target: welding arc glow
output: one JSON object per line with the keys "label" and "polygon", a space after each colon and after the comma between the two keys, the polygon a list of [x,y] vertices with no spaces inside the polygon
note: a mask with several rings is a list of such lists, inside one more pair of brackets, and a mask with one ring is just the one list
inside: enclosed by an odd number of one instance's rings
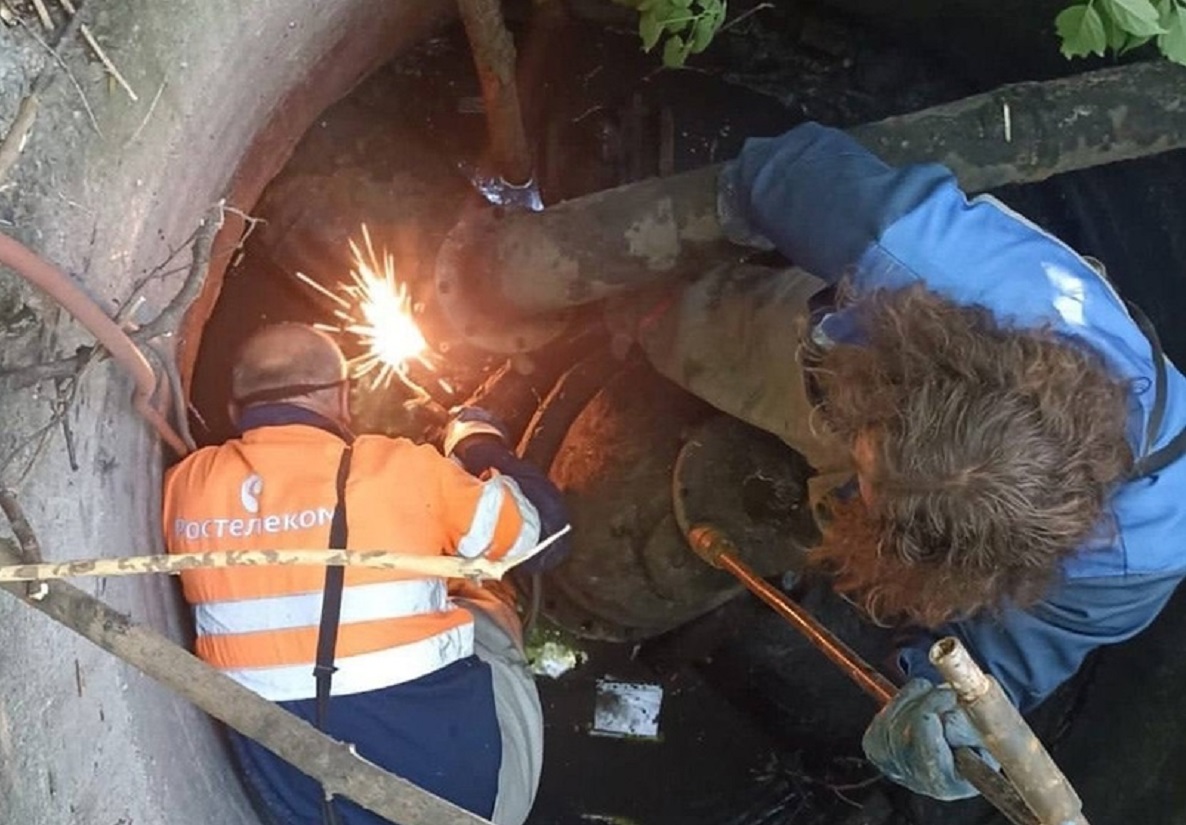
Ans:
{"label": "welding arc glow", "polygon": [[381,257],[376,253],[367,226],[362,225],[363,247],[350,240],[354,263],[350,282],[340,287],[340,294],[336,294],[302,273],[296,273],[296,277],[335,304],[332,314],[341,323],[336,326],[321,324],[319,328],[339,334],[349,334],[364,346],[364,353],[350,361],[352,377],[361,378],[370,375],[372,387],[386,386],[395,377],[421,397],[428,397],[427,392],[408,376],[408,365],[415,360],[431,372],[436,369],[427,343],[413,317],[412,301],[407,284],[396,281],[393,255],[385,251]]}

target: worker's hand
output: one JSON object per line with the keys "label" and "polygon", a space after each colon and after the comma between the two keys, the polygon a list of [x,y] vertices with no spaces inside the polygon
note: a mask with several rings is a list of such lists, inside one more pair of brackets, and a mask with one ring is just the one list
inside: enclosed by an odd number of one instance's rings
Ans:
{"label": "worker's hand", "polygon": [[743,201],[744,182],[742,176],[744,171],[741,165],[743,159],[736,159],[725,164],[718,178],[717,185],[717,217],[727,239],[736,244],[766,251],[774,249],[774,244],[749,223],[746,217],[748,207]]}
{"label": "worker's hand", "polygon": [[493,414],[479,407],[462,407],[446,426],[443,439],[442,450],[445,456],[452,456],[460,444],[468,438],[481,435],[496,437],[506,445],[509,441],[509,435],[504,424]]}
{"label": "worker's hand", "polygon": [[948,686],[936,686],[924,679],[913,679],[902,688],[888,705],[879,712],[865,733],[862,744],[867,758],[890,779],[918,793],[942,800],[957,800],[977,795],[977,790],[957,773],[953,750],[958,747],[983,747],[982,741],[965,713],[959,706],[954,691]]}

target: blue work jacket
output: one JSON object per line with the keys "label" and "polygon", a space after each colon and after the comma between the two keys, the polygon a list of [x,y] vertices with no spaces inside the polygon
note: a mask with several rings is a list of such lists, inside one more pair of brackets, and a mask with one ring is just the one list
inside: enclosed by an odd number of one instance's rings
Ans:
{"label": "blue work jacket", "polygon": [[[1149,343],[1108,281],[1075,250],[989,196],[968,199],[948,169],[936,164],[890,167],[841,131],[808,122],[777,138],[751,139],[724,177],[741,220],[770,240],[791,261],[831,284],[846,276],[857,292],[919,283],[959,304],[984,306],[1003,324],[1021,328],[1047,326],[1098,351],[1114,373],[1130,381],[1128,436],[1135,457],[1166,447],[1186,426],[1186,378]],[[1006,608],[1002,615],[955,622],[935,634],[958,636],[1023,711],[1032,708],[1077,670],[1090,650],[1130,638],[1152,622],[1186,572],[1186,459],[1177,459],[1159,471],[1127,480],[1107,503],[1107,523],[1064,564],[1061,580],[1042,602],[1028,609]],[[908,675],[940,680],[926,658],[932,637],[919,639],[900,651],[899,662]],[[1165,409],[1161,426],[1147,438],[1159,360],[1165,364]],[[817,329],[833,340],[853,340],[842,309],[824,317]]]}

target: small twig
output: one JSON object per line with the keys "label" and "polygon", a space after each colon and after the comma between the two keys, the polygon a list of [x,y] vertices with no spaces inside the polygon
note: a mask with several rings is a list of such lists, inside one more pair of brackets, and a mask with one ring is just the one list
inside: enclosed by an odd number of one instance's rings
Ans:
{"label": "small twig", "polygon": [[[0,181],[4,178],[24,148],[25,142],[34,124],[41,96],[48,87],[53,77],[53,66],[47,66],[40,72],[29,93],[22,101],[15,119],[0,145]],[[101,135],[97,122],[86,98],[76,80],[58,53],[62,45],[76,32],[81,21],[68,21],[57,38],[54,46],[50,46],[43,40],[20,18],[15,18],[34,40],[51,55],[57,65],[64,70],[78,92],[87,111],[94,129]]]}
{"label": "small twig", "polygon": [[53,19],[50,16],[47,8],[42,0],[30,0],[43,27],[48,31],[52,31],[54,27]]}
{"label": "small twig", "polygon": [[136,343],[145,342],[162,335],[175,333],[177,326],[185,312],[198,296],[204,284],[216,235],[223,225],[223,204],[219,203],[205,214],[202,225],[195,234],[188,274],[182,286],[159,315],[131,336]]}
{"label": "small twig", "polygon": [[139,98],[130,84],[100,46],[88,27],[84,24],[81,28],[81,33],[84,39],[108,72],[125,91],[133,102],[138,102]]}
{"label": "small twig", "polygon": [[775,8],[775,4],[771,2],[764,2],[743,13],[734,19],[725,24],[718,30],[717,34],[723,33],[741,22],[751,16],[762,10]]}
{"label": "small twig", "polygon": [[233,256],[230,263],[230,267],[237,267],[245,254],[245,244],[258,225],[267,224],[267,220],[253,216],[235,207],[223,204],[222,209],[223,213],[230,213],[237,216],[246,223],[246,227],[230,254]]}
{"label": "small twig", "polygon": [[[89,101],[73,73],[60,55],[61,48],[82,26],[80,15],[68,21],[53,47],[47,43],[27,24],[23,20],[19,21],[30,37],[49,53],[55,62],[63,71],[76,90],[93,128],[100,137],[103,135]],[[53,77],[52,67],[45,67],[35,82],[31,94],[39,96],[46,90]]]}
{"label": "small twig", "polygon": [[[192,256],[190,265],[158,273],[154,272],[141,279],[141,286],[153,278],[188,269],[189,273],[181,288],[157,317],[129,335],[134,344],[142,345],[162,335],[175,333],[177,323],[201,290],[210,260],[214,238],[221,227],[221,203],[208,212],[203,223],[193,234]],[[93,359],[105,354],[104,350],[93,347],[81,350],[70,357],[0,372],[0,384],[12,390],[22,389],[45,380],[73,375]]]}
{"label": "small twig", "polygon": [[571,121],[571,123],[575,124],[579,123],[591,115],[605,108],[602,104],[598,104],[590,107]]}
{"label": "small twig", "polygon": [[25,143],[34,123],[39,105],[38,97],[31,93],[22,100],[15,119],[0,145],[0,181],[4,178],[23,150]]}
{"label": "small twig", "polygon": [[[108,72],[125,91],[134,103],[140,99],[126,79],[100,46],[88,26],[82,23],[80,31],[84,39]],[[73,17],[77,17],[77,9],[71,0],[59,0],[60,4],[67,13]]]}
{"label": "small twig", "polygon": [[173,353],[165,351],[163,347],[146,342],[145,347],[155,356],[166,376],[169,391],[172,395],[176,427],[180,436],[186,445],[191,451],[197,448],[189,423],[188,417],[189,403],[185,393],[180,373]]}
{"label": "small twig", "polygon": [[43,560],[40,545],[35,534],[26,518],[13,490],[6,488],[0,488],[0,508],[4,513],[10,523],[13,534],[18,541],[23,563],[32,564],[40,564]]}
{"label": "small twig", "polygon": [[167,84],[167,80],[163,80],[160,85],[153,99],[147,112],[139,125],[133,134],[124,145],[126,146],[136,141],[139,137],[151,118]]}
{"label": "small twig", "polygon": [[[68,461],[72,471],[77,472],[80,468],[77,459],[77,452],[73,433],[69,418],[69,410],[64,410],[60,422],[67,453]],[[56,379],[55,386],[59,399],[67,388],[65,384],[66,379]]]}
{"label": "small twig", "polygon": [[13,482],[13,486],[18,487],[22,485],[40,458],[48,442],[49,436],[61,423],[71,410],[77,395],[77,391],[82,374],[93,362],[99,350],[93,350],[79,362],[74,375],[69,377],[68,388],[60,389],[52,407],[53,411],[49,420],[24,439],[0,461],[0,479],[4,473],[30,446],[35,444],[33,452],[24,468]]}

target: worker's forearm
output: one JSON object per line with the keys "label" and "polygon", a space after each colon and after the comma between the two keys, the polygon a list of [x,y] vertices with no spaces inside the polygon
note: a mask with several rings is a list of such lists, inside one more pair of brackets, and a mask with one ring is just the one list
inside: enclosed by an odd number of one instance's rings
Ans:
{"label": "worker's forearm", "polygon": [[[541,539],[551,536],[568,524],[568,513],[562,494],[541,470],[518,456],[497,438],[477,436],[465,440],[458,445],[454,453],[468,472],[476,476],[492,469],[515,480],[524,495],[540,515]],[[571,547],[569,538],[565,536],[556,541],[552,547],[520,566],[520,570],[530,573],[541,572],[557,565],[568,555]]]}

